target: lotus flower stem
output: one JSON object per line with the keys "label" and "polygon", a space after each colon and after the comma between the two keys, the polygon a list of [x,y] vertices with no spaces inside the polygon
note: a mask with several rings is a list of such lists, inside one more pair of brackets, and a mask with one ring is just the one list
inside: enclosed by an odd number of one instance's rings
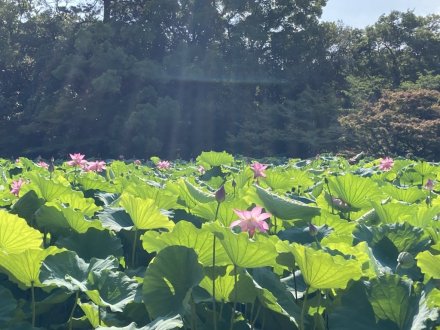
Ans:
{"label": "lotus flower stem", "polygon": [[191,300],[190,298],[191,306],[191,329],[193,330],[197,330],[196,319],[196,312],[195,307],[194,300],[191,294]]}
{"label": "lotus flower stem", "polygon": [[258,318],[259,314],[261,310],[261,305],[260,303],[257,309],[257,311],[254,318],[251,321],[251,329],[255,329],[254,328],[255,323]]}
{"label": "lotus flower stem", "polygon": [[277,232],[277,218],[278,217],[274,216],[274,232],[275,236]]}
{"label": "lotus flower stem", "polygon": [[79,296],[79,291],[76,291],[74,304],[70,314],[68,322],[69,324],[69,330],[72,330],[72,327],[73,315],[77,305],[77,303]]}
{"label": "lotus flower stem", "polygon": [[313,330],[317,329],[316,328],[317,322],[316,322],[316,318],[318,318],[320,317],[319,313],[321,301],[321,291],[318,291],[318,295],[317,310],[317,316],[315,319],[314,325]]}
{"label": "lotus flower stem", "polygon": [[331,209],[331,213],[334,214],[333,200],[333,196],[332,196],[328,181],[328,180],[329,179],[325,178],[325,182],[329,193],[331,202],[330,203]]}
{"label": "lotus flower stem", "polygon": [[292,272],[294,284],[295,295],[295,299],[296,303],[298,301],[297,288],[297,284],[295,272],[295,270],[294,268]]}
{"label": "lotus flower stem", "polygon": [[230,330],[234,329],[233,328],[234,319],[237,303],[237,267],[234,263],[234,296],[233,307],[231,315],[230,326]]}
{"label": "lotus flower stem", "polygon": [[132,247],[131,262],[132,267],[134,268],[135,266],[135,255],[136,251],[137,235],[137,229],[135,229],[134,234],[134,239]]}
{"label": "lotus flower stem", "polygon": [[304,323],[304,318],[307,302],[309,287],[307,286],[304,297],[303,305],[302,307],[300,321],[300,330],[305,330]]}
{"label": "lotus flower stem", "polygon": [[35,281],[31,281],[31,296],[32,314],[32,327],[35,328],[36,309],[35,295],[34,282]]}
{"label": "lotus flower stem", "polygon": [[[217,326],[216,307],[216,289],[215,285],[216,279],[215,273],[216,257],[216,237],[217,236],[213,235],[213,248],[212,252],[213,256],[213,265],[212,263],[213,269],[213,282],[212,286],[213,302],[213,318],[214,330],[217,330]],[[221,202],[218,201],[214,220],[217,220],[219,209]]]}

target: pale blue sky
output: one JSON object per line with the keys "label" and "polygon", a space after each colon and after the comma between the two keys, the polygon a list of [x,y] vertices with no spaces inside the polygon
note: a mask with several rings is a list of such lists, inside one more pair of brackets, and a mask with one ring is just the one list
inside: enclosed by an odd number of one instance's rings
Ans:
{"label": "pale blue sky", "polygon": [[346,25],[354,27],[362,28],[368,25],[373,25],[382,14],[387,14],[394,10],[402,11],[413,10],[415,14],[424,16],[430,14],[440,14],[440,0],[328,0],[327,4],[323,11],[322,19],[326,21],[336,21],[340,20]]}

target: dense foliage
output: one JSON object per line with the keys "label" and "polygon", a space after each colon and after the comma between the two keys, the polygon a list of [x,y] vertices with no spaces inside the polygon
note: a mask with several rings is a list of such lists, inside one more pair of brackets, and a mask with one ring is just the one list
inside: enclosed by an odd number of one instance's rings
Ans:
{"label": "dense foliage", "polygon": [[87,161],[82,154],[72,154],[68,162],[35,162],[23,157],[14,162],[0,160],[1,181],[0,200],[0,329],[90,329],[163,330],[180,328],[203,329],[321,329],[410,330],[438,329],[440,325],[440,184],[440,164],[402,159],[351,159],[323,156],[305,160],[293,159],[264,164],[234,157],[224,152],[204,152],[193,162],[171,162],[154,157],[149,162]]}
{"label": "dense foliage", "polygon": [[[367,29],[355,29],[318,20],[326,0],[300,1],[171,0],[129,1],[102,0],[98,1],[20,1],[0,0],[0,146],[3,156],[63,156],[74,147],[97,156],[115,158],[119,155],[144,157],[149,154],[189,159],[205,149],[226,149],[239,153],[258,157],[275,155],[309,157],[317,152],[341,150],[340,137],[350,137],[352,133],[339,126],[338,118],[344,110],[361,111],[367,102],[376,102],[387,89],[439,88],[439,64],[440,45],[438,16],[419,17],[410,12],[392,12]],[[359,148],[377,154],[383,151],[361,141]]]}

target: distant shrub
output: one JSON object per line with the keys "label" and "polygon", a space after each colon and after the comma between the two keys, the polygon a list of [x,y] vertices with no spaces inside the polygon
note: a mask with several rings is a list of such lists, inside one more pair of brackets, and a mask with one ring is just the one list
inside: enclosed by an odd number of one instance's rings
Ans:
{"label": "distant shrub", "polygon": [[440,92],[435,90],[421,89],[414,89],[405,91],[388,91],[383,93],[382,97],[375,102],[366,105],[360,110],[340,118],[340,123],[344,130],[342,139],[346,148],[355,151],[363,150],[371,154],[378,155],[398,154],[403,155],[408,154],[429,159],[438,159],[440,152]]}

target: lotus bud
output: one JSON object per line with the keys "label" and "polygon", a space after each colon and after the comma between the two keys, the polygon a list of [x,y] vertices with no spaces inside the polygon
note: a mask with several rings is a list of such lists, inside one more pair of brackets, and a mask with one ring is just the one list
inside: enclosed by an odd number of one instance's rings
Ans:
{"label": "lotus bud", "polygon": [[48,171],[52,173],[52,171],[53,173],[55,169],[54,162],[54,157],[51,157],[49,164]]}
{"label": "lotus bud", "polygon": [[412,254],[411,254],[407,252],[401,252],[398,256],[397,260],[398,262],[398,266],[399,266],[403,269],[407,269],[412,268],[415,264],[415,260]]}
{"label": "lotus bud", "polygon": [[434,186],[434,181],[432,179],[428,179],[425,185],[425,189],[429,190],[427,191],[432,191]]}
{"label": "lotus bud", "polygon": [[218,203],[224,202],[226,195],[225,189],[223,184],[215,193],[215,198]]}

